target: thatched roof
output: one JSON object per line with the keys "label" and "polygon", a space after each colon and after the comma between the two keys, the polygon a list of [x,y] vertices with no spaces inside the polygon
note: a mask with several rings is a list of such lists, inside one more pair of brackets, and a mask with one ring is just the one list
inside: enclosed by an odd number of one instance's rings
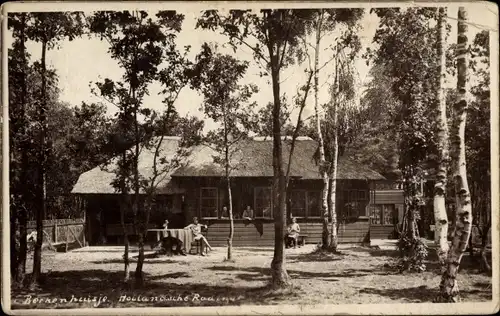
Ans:
{"label": "thatched roof", "polygon": [[[88,194],[111,194],[116,193],[114,188],[111,184],[116,177],[114,171],[118,161],[118,157],[114,157],[106,166],[99,166],[81,175],[71,193]],[[139,157],[139,174],[149,180],[153,174],[153,163],[155,148],[142,148]],[[181,193],[184,191],[171,181],[171,174],[174,170],[167,173],[163,174],[159,177],[158,190],[156,191],[160,194],[168,194]],[[171,160],[176,154],[180,138],[170,136],[163,139],[160,150],[160,156]]]}
{"label": "thatched roof", "polygon": [[[273,177],[272,155],[273,147],[271,138],[259,138],[258,140],[254,139],[243,141],[238,143],[238,147],[233,156],[231,164],[234,169],[230,172],[232,177]],[[224,176],[224,170],[218,165],[213,162],[213,156],[217,154],[213,149],[203,145],[200,145],[195,149],[185,165],[174,172],[171,177],[199,177],[220,176]],[[314,158],[314,154],[317,148],[317,142],[309,138],[300,138],[296,141],[290,173],[290,176],[305,179],[321,179],[317,163]],[[341,157],[338,162],[338,179],[381,180],[385,179],[382,175],[366,167],[352,161],[347,157]],[[283,140],[283,158],[286,170],[290,149],[290,140]]]}
{"label": "thatched roof", "polygon": [[[230,172],[232,177],[273,177],[272,154],[272,138],[252,139],[239,142],[230,163],[234,169]],[[190,154],[182,163],[181,167],[168,174],[158,187],[158,193],[171,194],[184,192],[171,179],[177,177],[219,177],[225,175],[222,167],[214,162],[213,157],[217,155],[214,149],[206,145],[197,145],[189,149]],[[301,138],[296,141],[290,174],[290,176],[305,179],[321,179],[317,163],[314,158],[314,154],[317,148],[317,143],[309,138]],[[101,167],[97,167],[81,175],[71,193],[102,193],[107,194],[116,193],[111,184],[116,175],[109,170],[114,170],[118,158],[114,158],[105,170]],[[385,180],[383,176],[376,172],[351,160],[347,157],[341,157],[338,162],[338,174],[337,179],[366,180]],[[153,149],[149,150],[144,148],[139,156],[139,171],[145,178],[152,176],[152,169],[154,153]],[[167,137],[162,144],[162,154],[166,159],[173,158],[178,148],[179,137]],[[283,159],[285,163],[284,167],[286,171],[290,145],[290,140],[283,140]]]}

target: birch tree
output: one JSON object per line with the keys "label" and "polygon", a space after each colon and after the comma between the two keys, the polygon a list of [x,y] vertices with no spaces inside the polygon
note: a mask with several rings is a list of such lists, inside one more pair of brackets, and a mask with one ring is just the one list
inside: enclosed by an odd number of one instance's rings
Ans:
{"label": "birch tree", "polygon": [[445,81],[446,61],[445,50],[444,46],[446,33],[445,28],[446,8],[441,7],[438,9],[437,34],[437,54],[439,59],[438,63],[437,94],[437,107],[436,112],[437,124],[436,143],[437,149],[435,166],[436,172],[436,181],[434,187],[434,198],[433,202],[435,225],[435,242],[438,249],[438,258],[443,273],[448,249],[448,221],[445,201],[448,161],[448,125],[446,109],[446,104],[445,89],[444,85]]}
{"label": "birch tree", "polygon": [[[360,43],[356,34],[358,22],[363,14],[363,9],[320,9],[315,12],[313,18],[305,21],[308,31],[306,35],[314,37],[314,42],[310,43],[306,37],[302,38],[304,47],[303,51],[309,61],[309,68],[314,74],[314,106],[316,125],[316,136],[318,143],[319,171],[323,181],[322,194],[323,226],[323,248],[336,251],[337,243],[336,228],[337,224],[335,208],[336,178],[336,164],[338,153],[338,139],[335,133],[332,139],[334,143],[325,145],[321,123],[323,115],[319,114],[325,110],[320,109],[319,98],[320,88],[320,74],[324,68],[334,62],[335,66],[332,76],[337,79],[339,74],[337,65],[339,61],[339,54],[344,48],[349,47],[358,52]],[[342,34],[334,39],[335,43],[328,48],[321,48],[325,37],[332,36],[333,31],[338,31]],[[326,160],[325,146],[329,146],[333,149],[330,161]],[[330,108],[334,125],[335,129],[337,113],[336,108]],[[337,99],[338,91],[331,90],[332,96],[330,104]],[[320,65],[320,60],[325,50],[328,60]],[[311,47],[314,54],[308,53]],[[334,82],[330,87],[336,86]],[[339,30],[344,26],[345,30]]]}
{"label": "birch tree", "polygon": [[458,11],[457,54],[456,58],[457,74],[457,99],[453,108],[453,118],[452,127],[450,133],[451,149],[450,153],[452,166],[452,172],[454,179],[456,206],[456,224],[451,245],[446,262],[446,270],[443,274],[440,286],[441,296],[442,299],[449,302],[455,302],[459,300],[459,290],[457,280],[457,276],[460,262],[467,246],[471,232],[472,224],[472,209],[471,200],[467,177],[467,171],[465,151],[465,136],[468,104],[467,103],[467,90],[466,86],[467,80],[467,13],[464,7],[459,7]]}

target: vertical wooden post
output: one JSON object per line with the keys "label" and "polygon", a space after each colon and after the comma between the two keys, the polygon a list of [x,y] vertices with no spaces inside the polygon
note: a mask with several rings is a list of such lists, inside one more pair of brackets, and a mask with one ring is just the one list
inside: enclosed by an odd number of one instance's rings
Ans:
{"label": "vertical wooden post", "polygon": [[68,237],[69,239],[68,232],[68,227],[66,224],[65,229],[65,238],[66,236],[65,240],[66,238],[65,248],[65,252],[69,251],[68,250]]}
{"label": "vertical wooden post", "polygon": [[[83,212],[83,222],[82,226],[83,244],[85,248],[87,246],[86,237],[86,209],[83,207],[81,207],[81,209]],[[80,206],[80,203],[77,204]]]}
{"label": "vertical wooden post", "polygon": [[58,223],[57,218],[55,221],[54,219],[53,233],[54,243],[57,243],[58,241],[58,236],[57,227],[58,229],[57,221]]}

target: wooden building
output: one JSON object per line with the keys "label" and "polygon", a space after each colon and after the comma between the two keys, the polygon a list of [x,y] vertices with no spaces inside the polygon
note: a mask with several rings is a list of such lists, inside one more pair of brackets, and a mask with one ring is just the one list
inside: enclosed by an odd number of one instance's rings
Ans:
{"label": "wooden building", "polygon": [[[222,210],[229,202],[223,168],[214,163],[213,156],[218,155],[211,147],[201,145],[190,148],[190,154],[179,168],[172,171],[160,186],[158,193],[163,199],[152,217],[165,218],[165,207],[172,209],[183,219],[176,226],[187,225],[194,217],[198,217],[202,223],[208,224],[207,239],[214,246],[225,246],[229,230],[229,220]],[[231,175],[232,205],[235,216],[234,246],[272,246],[274,242],[274,225],[272,181],[273,174],[272,159],[272,139],[255,139],[241,141],[231,160],[232,171]],[[339,224],[339,242],[359,243],[370,241],[370,203],[373,199],[375,182],[386,180],[380,174],[345,157],[340,157],[338,164],[337,193],[336,200]],[[295,216],[301,227],[301,233],[307,236],[307,243],[321,243],[322,228],[321,199],[322,182],[314,155],[318,144],[309,138],[299,138],[296,143],[290,171],[290,179],[287,208],[288,217]],[[104,234],[106,239],[110,240],[111,235],[120,232],[118,212],[118,197],[110,184],[115,175],[99,167],[82,175],[72,192],[87,200],[87,213],[101,213],[99,225],[100,229],[88,229],[95,234]],[[140,156],[140,172],[147,174],[152,162],[152,154],[146,150]],[[174,152],[179,139],[171,137],[166,140],[165,152]],[[283,140],[283,156],[286,172],[290,145],[290,140]],[[253,209],[255,218],[251,220],[241,218],[242,213],[247,205]]]}

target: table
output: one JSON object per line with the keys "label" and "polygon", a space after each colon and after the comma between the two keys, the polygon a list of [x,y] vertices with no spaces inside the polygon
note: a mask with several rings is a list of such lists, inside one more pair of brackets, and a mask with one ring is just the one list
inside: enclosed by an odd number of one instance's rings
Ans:
{"label": "table", "polygon": [[194,239],[192,231],[189,229],[148,229],[148,233],[151,232],[156,232],[156,239],[155,246],[163,238],[171,237],[177,239],[182,243],[184,251],[188,254],[191,249],[191,245]]}

